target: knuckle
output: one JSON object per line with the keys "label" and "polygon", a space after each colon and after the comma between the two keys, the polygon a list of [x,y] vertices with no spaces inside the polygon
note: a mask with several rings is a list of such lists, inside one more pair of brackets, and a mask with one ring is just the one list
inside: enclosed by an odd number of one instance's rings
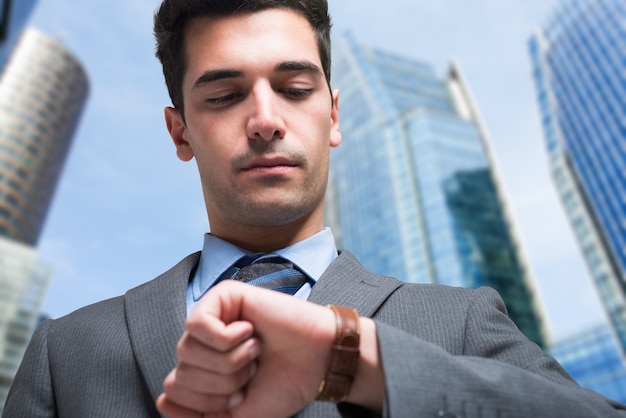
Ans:
{"label": "knuckle", "polygon": [[180,365],[177,367],[176,376],[176,381],[178,384],[182,386],[186,386],[192,383],[192,379],[190,375],[190,369],[184,365]]}

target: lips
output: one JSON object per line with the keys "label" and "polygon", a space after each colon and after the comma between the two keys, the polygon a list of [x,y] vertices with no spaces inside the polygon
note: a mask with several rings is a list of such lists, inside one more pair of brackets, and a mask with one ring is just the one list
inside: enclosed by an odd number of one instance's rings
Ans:
{"label": "lips", "polygon": [[255,158],[248,162],[244,164],[241,168],[242,171],[263,170],[269,170],[279,168],[290,168],[297,167],[299,164],[296,162],[284,157],[258,157],[260,158]]}

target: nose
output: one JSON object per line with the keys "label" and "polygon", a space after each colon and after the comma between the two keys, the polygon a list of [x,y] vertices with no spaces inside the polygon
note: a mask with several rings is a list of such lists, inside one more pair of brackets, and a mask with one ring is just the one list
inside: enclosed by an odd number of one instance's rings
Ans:
{"label": "nose", "polygon": [[280,98],[270,85],[256,85],[251,95],[253,108],[247,123],[247,134],[249,139],[261,139],[265,141],[271,141],[275,139],[282,139],[285,135],[286,127],[280,111]]}

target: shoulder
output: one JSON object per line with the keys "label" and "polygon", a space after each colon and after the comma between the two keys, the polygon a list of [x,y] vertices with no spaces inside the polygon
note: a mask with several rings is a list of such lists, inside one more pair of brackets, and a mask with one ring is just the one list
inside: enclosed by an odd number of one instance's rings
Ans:
{"label": "shoulder", "polygon": [[453,327],[464,329],[469,321],[474,321],[481,316],[498,315],[507,316],[505,305],[497,291],[488,287],[481,287],[476,289],[456,287],[434,284],[413,284],[403,283],[388,299],[381,309],[381,313],[388,317],[401,317],[403,321],[410,322],[412,326],[445,329]]}
{"label": "shoulder", "polygon": [[408,316],[422,318],[426,321],[430,321],[434,318],[453,318],[458,319],[465,318],[467,312],[477,305],[489,304],[503,310],[505,306],[498,303],[501,299],[495,290],[485,287],[475,289],[456,287],[434,284],[401,283],[393,294],[388,298],[383,307],[387,311],[401,310]]}
{"label": "shoulder", "polygon": [[452,305],[458,309],[467,309],[470,305],[486,303],[496,306],[500,309],[504,309],[504,305],[500,296],[496,290],[489,287],[467,288],[435,284],[407,283],[403,283],[394,296],[400,298],[402,297],[411,298],[420,302],[423,306],[429,310],[437,310],[442,306],[449,310]]}
{"label": "shoulder", "polygon": [[60,318],[46,321],[41,324],[37,330],[36,336],[45,339],[47,345],[51,351],[51,355],[58,350],[61,355],[78,347],[85,347],[92,346],[100,341],[110,340],[113,334],[123,334],[126,329],[124,314],[124,296],[120,296],[86,306]]}
{"label": "shoulder", "polygon": [[[159,303],[163,299],[173,299],[176,293],[184,294],[184,290],[190,273],[195,267],[199,258],[199,253],[195,253],[188,256],[169,270],[157,277],[136,287],[129,290],[123,295],[101,301],[81,308],[57,319],[46,321],[44,330],[48,335],[48,339],[61,340],[69,338],[79,338],[83,341],[93,338],[99,339],[104,337],[109,338],[113,334],[127,333],[127,316],[129,308],[129,300],[135,300],[139,305]],[[184,304],[184,296],[179,297]]]}
{"label": "shoulder", "polygon": [[[386,323],[397,329],[440,346],[451,353],[460,354],[467,352],[467,337],[484,332],[483,328],[496,324],[506,324],[507,331],[518,331],[507,316],[505,306],[498,292],[488,287],[481,287],[476,289],[446,286],[437,284],[421,284],[400,282],[395,289],[380,306],[373,316],[375,320]],[[393,278],[379,276],[379,280],[397,281]]]}

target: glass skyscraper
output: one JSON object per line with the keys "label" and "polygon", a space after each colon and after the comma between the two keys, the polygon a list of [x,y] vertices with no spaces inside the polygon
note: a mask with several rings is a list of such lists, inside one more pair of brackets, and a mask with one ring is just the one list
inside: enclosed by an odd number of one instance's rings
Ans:
{"label": "glass skyscraper", "polygon": [[333,59],[333,85],[340,89],[340,124],[344,143],[331,153],[331,176],[328,191],[326,221],[335,230],[339,246],[351,251],[373,272],[393,276],[408,282],[437,283],[464,287],[491,286],[499,291],[507,304],[510,316],[527,336],[540,344],[544,344],[543,322],[535,292],[518,247],[491,160],[487,138],[458,67],[453,63],[446,77],[438,77],[428,64],[358,44],[349,34],[335,40]]}
{"label": "glass skyscraper", "polygon": [[626,351],[626,3],[622,0],[567,0],[561,2],[549,20],[530,40],[529,47],[547,151],[555,184],[589,269],[621,345]]}

